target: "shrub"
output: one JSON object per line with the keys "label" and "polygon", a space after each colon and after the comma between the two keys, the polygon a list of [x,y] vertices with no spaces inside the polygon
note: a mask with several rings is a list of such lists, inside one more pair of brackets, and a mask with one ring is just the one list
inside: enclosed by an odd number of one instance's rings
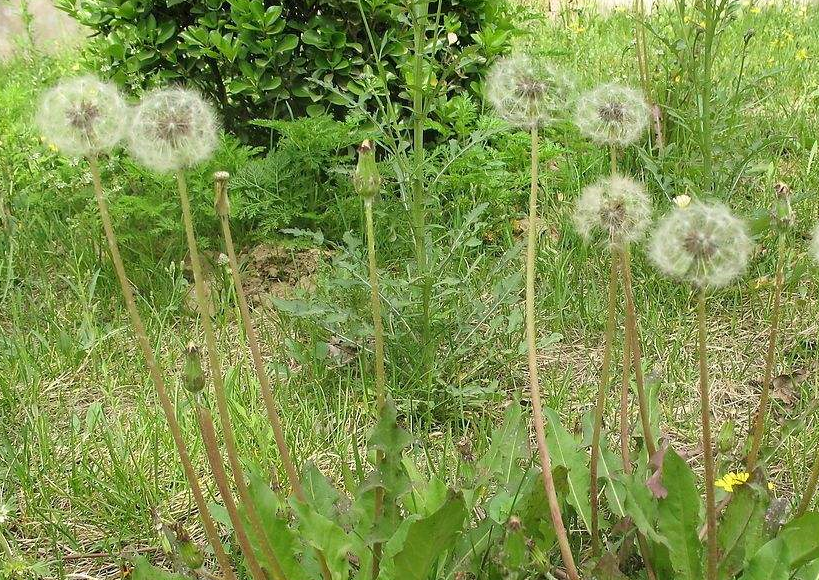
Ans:
{"label": "shrub", "polygon": [[[59,7],[96,33],[97,40],[92,46],[117,82],[134,88],[178,82],[193,83],[218,104],[228,129],[246,138],[261,138],[262,132],[252,130],[247,121],[256,118],[291,118],[338,109],[346,101],[334,91],[344,90],[366,101],[373,99],[371,83],[378,83],[374,72],[383,66],[393,97],[400,99],[409,79],[412,39],[412,18],[404,2],[365,0],[286,0],[277,5],[258,0],[58,0]],[[454,95],[469,87],[493,57],[506,49],[513,26],[506,15],[505,0],[445,0],[440,4],[441,20],[430,17],[427,38],[437,37],[437,42],[429,44],[436,60],[449,69],[447,91]]]}

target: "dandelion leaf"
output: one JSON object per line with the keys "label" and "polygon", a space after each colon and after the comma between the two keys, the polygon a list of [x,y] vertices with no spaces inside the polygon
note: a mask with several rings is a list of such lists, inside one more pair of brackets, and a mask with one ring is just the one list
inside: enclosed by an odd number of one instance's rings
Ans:
{"label": "dandelion leaf", "polygon": [[790,559],[786,543],[780,538],[775,538],[764,545],[751,559],[748,564],[739,580],[788,580],[790,575],[789,570],[789,563]]}
{"label": "dandelion leaf", "polygon": [[740,486],[736,489],[718,525],[717,537],[721,555],[719,570],[721,577],[733,578],[757,550],[761,542],[765,520],[765,515],[769,501],[767,492],[758,485],[752,483]]}

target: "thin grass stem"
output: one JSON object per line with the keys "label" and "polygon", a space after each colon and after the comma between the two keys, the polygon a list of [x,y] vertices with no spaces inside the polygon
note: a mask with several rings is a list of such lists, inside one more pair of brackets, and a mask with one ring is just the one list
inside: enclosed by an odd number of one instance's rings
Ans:
{"label": "thin grass stem", "polygon": [[599,522],[599,502],[598,465],[600,453],[600,442],[607,390],[610,382],[610,371],[616,320],[616,310],[618,283],[619,261],[617,254],[611,255],[610,274],[608,286],[607,318],[604,341],[604,348],[600,381],[597,394],[594,418],[590,465],[590,491],[592,551],[595,556],[600,555]]}
{"label": "thin grass stem", "polygon": [[164,379],[137,307],[131,286],[124,268],[106,200],[104,196],[98,162],[94,156],[88,159],[98,207],[112,260],[136,337],[145,359],[145,363],[153,382],[187,480],[189,485],[207,538],[212,548],[225,580],[237,580],[230,561],[223,547],[215,524],[210,514],[198,477],[194,468],[176,416],[173,404],[167,392]]}
{"label": "thin grass stem", "polygon": [[764,434],[764,430],[769,403],[771,386],[773,378],[781,312],[781,299],[784,283],[785,251],[785,235],[780,232],[777,247],[777,262],[775,284],[771,319],[765,363],[765,368],[762,389],[752,431],[752,440],[746,463],[746,471],[752,473],[756,466]]}
{"label": "thin grass stem", "polygon": [[707,357],[706,310],[706,290],[701,288],[698,295],[698,338],[699,382],[701,405],[702,445],[704,454],[705,474],[707,542],[707,555],[706,576],[707,580],[717,580],[718,549],[717,542],[715,491],[715,470],[713,449],[711,436],[709,378]]}
{"label": "thin grass stem", "polygon": [[566,572],[570,580],[579,580],[579,575],[572,554],[556,493],[552,474],[550,454],[546,443],[545,428],[539,390],[536,344],[535,317],[535,267],[538,232],[537,219],[538,163],[539,144],[537,127],[532,127],[531,132],[531,187],[529,201],[529,223],[526,262],[526,331],[529,377],[529,386],[537,445],[542,471],[544,487],[549,504],[551,517]]}
{"label": "thin grass stem", "polygon": [[253,533],[259,540],[262,550],[275,580],[287,580],[264,532],[264,528],[256,508],[252,501],[239,457],[235,435],[232,425],[215,336],[209,312],[209,300],[194,232],[191,207],[184,173],[180,170],[176,174],[186,234],[194,276],[196,299],[204,334],[217,405],[217,410],[222,426],[228,460],[239,497],[246,511]]}

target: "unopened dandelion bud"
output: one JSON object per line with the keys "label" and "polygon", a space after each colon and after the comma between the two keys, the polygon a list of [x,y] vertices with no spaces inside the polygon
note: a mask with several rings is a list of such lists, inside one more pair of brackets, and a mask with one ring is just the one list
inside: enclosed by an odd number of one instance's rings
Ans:
{"label": "unopened dandelion bud", "polygon": [[364,198],[371,200],[379,193],[381,186],[381,178],[375,157],[374,144],[369,140],[365,140],[358,149],[358,163],[353,178],[354,186],[358,194]]}
{"label": "unopened dandelion bud", "polygon": [[182,88],[173,88],[152,91],[145,96],[134,114],[129,137],[129,151],[142,165],[159,172],[177,171],[188,168],[208,159],[216,148],[218,139],[218,123],[212,106],[195,91]]}
{"label": "unopened dandelion bud", "polygon": [[575,122],[581,133],[596,143],[604,145],[628,146],[640,138],[648,126],[650,115],[650,109],[644,97],[640,92],[628,87],[614,83],[599,86],[579,98],[575,114]]}
{"label": "unopened dandelion bud", "polygon": [[507,527],[510,532],[516,532],[522,529],[523,526],[522,521],[519,516],[515,515],[511,515],[507,522]]}
{"label": "unopened dandelion bud", "polygon": [[791,188],[786,184],[779,181],[774,187],[777,198],[772,211],[772,217],[774,224],[782,228],[786,228],[794,225],[795,221],[795,214],[792,208],[791,199]]}
{"label": "unopened dandelion bud", "polygon": [[197,544],[192,541],[189,534],[180,524],[176,524],[173,528],[176,538],[176,545],[177,551],[183,563],[190,569],[195,571],[200,569],[204,563],[204,554]]}
{"label": "unopened dandelion bud", "polygon": [[51,147],[66,155],[75,157],[92,156],[109,151],[121,141],[128,125],[129,107],[115,85],[103,82],[94,76],[88,75],[65,80],[46,92],[41,100],[35,120],[44,141]]}
{"label": "unopened dandelion bud", "polygon": [[676,208],[661,220],[650,241],[649,255],[657,268],[665,275],[694,285],[701,288],[719,288],[728,284],[745,270],[752,250],[752,242],[744,222],[733,216],[724,205],[693,202],[686,209]]}
{"label": "unopened dandelion bud", "polygon": [[734,449],[736,442],[735,423],[731,420],[727,420],[722,426],[718,435],[717,440],[718,448],[721,453],[728,453]]}
{"label": "unopened dandelion bud", "polygon": [[228,181],[230,176],[228,172],[224,171],[219,171],[214,174],[215,190],[215,206],[218,216],[225,217],[229,215],[230,204],[228,194]]}
{"label": "unopened dandelion bud", "polygon": [[204,390],[205,386],[205,377],[202,365],[201,355],[198,346],[191,341],[186,348],[185,362],[183,378],[183,385],[186,390],[192,393],[198,393]]}
{"label": "unopened dandelion bud", "polygon": [[689,206],[691,202],[691,197],[686,194],[682,194],[675,197],[673,201],[677,207],[681,208],[685,208]]}
{"label": "unopened dandelion bud", "polygon": [[588,242],[599,236],[610,246],[618,246],[637,241],[641,239],[651,220],[652,207],[649,198],[641,184],[631,179],[618,175],[613,175],[584,188],[576,204],[573,217],[576,229]]}
{"label": "unopened dandelion bud", "polygon": [[501,118],[514,125],[527,129],[535,128],[551,124],[561,116],[569,105],[574,89],[573,83],[568,76],[548,62],[525,54],[519,54],[499,60],[488,73],[486,88],[487,99]]}

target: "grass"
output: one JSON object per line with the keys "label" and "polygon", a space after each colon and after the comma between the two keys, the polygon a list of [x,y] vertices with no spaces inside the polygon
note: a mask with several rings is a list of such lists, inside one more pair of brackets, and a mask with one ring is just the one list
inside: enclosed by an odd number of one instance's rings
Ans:
{"label": "grass", "polygon": [[[104,576],[115,559],[64,559],[60,556],[158,547],[152,510],[195,526],[193,508],[170,438],[132,335],[100,229],[85,207],[93,203],[88,171],[60,161],[38,139],[29,121],[39,91],[76,67],[78,54],[24,55],[0,68],[0,161],[0,201],[4,229],[0,234],[0,502],[16,505],[9,527],[12,543],[30,558],[46,560],[54,577],[77,571]],[[468,219],[470,200],[452,200],[436,190],[433,205],[434,258],[446,264],[433,289],[433,329],[441,343],[432,393],[409,389],[419,351],[412,346],[413,306],[405,279],[412,241],[392,203],[376,206],[388,354],[387,380],[417,438],[430,439],[434,461],[464,435],[480,449],[509,394],[525,387],[520,235],[510,221],[525,214],[527,166],[520,165],[520,188],[503,220]],[[340,242],[321,259],[310,301],[324,309],[320,325],[296,312],[280,314],[262,305],[254,313],[286,433],[299,465],[312,461],[336,476],[349,458],[350,434],[364,435],[374,406],[371,346],[366,340],[368,292],[364,248]],[[796,193],[817,191],[816,144],[819,37],[819,9],[791,7],[739,10],[725,38],[724,54],[736,55],[747,30],[754,28],[744,69],[743,105],[721,113],[716,149],[718,175],[726,176],[718,196],[746,216],[773,203],[773,182],[786,181]],[[538,362],[544,403],[559,410],[569,423],[584,430],[598,381],[608,272],[595,249],[582,246],[568,220],[568,206],[582,187],[606,171],[608,154],[576,139],[544,150],[541,171],[548,171],[549,194],[539,200],[546,228],[537,263]],[[712,312],[709,335],[715,434],[727,420],[735,420],[742,435],[751,421],[763,368],[775,252],[773,237],[765,237],[744,281],[708,301]],[[698,421],[696,346],[690,294],[653,273],[638,249],[634,258],[635,291],[647,370],[659,383],[660,412],[665,436],[697,457]],[[160,241],[131,232],[128,265],[139,291],[137,298],[161,365],[172,372],[179,419],[209,492],[216,494],[198,437],[194,409],[179,386],[186,344],[197,337],[190,275],[174,246],[142,259],[142,249]],[[608,17],[580,11],[555,24],[529,22],[532,35],[521,40],[578,72],[582,87],[615,77],[637,84],[630,19],[618,12]],[[214,267],[216,331],[237,438],[245,460],[283,476],[244,340],[239,313],[230,294],[219,290],[225,273]],[[787,388],[776,388],[768,445],[778,440],[779,423],[795,417],[817,397],[819,294],[815,269],[786,278],[782,312],[783,328],[775,375],[808,369],[807,379],[794,386],[793,401]],[[628,152],[623,168],[646,181],[658,207],[666,209],[672,196],[690,190],[699,178],[696,151],[680,146],[652,156]],[[784,440],[771,467],[779,494],[790,498],[808,474],[817,435],[813,415],[806,430]],[[686,112],[686,85],[656,37],[648,38],[658,91],[668,92],[674,111]],[[811,194],[797,206],[797,232],[806,232],[819,216],[819,198]],[[350,361],[332,357],[337,339],[350,333]],[[731,91],[732,57],[721,60],[715,75]],[[741,453],[718,456],[719,473],[739,468]],[[794,234],[792,261],[804,264],[804,241]],[[658,35],[668,33],[668,19],[661,15],[650,19]],[[193,184],[202,204],[210,195],[204,179]],[[508,152],[526,135],[506,137]],[[617,397],[610,397],[606,417],[613,417]],[[116,158],[102,168],[109,175],[117,170]],[[682,122],[673,131],[687,133]]]}

